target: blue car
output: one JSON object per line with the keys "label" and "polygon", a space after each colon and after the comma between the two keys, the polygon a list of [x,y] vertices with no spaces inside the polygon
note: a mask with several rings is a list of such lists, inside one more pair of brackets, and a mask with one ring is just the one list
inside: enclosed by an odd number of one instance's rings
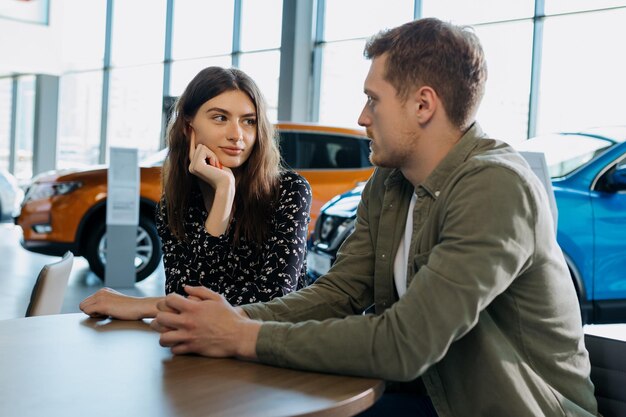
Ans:
{"label": "blue car", "polygon": [[[583,322],[590,323],[626,322],[626,125],[616,127],[596,128],[574,133],[560,133],[531,138],[516,147],[522,151],[544,152],[558,209],[557,239],[562,249],[579,297]],[[346,193],[337,196],[323,206],[314,231],[309,240],[308,268],[309,280],[313,281],[328,270],[335,258],[337,249],[354,228],[357,207],[363,187],[362,185]]]}

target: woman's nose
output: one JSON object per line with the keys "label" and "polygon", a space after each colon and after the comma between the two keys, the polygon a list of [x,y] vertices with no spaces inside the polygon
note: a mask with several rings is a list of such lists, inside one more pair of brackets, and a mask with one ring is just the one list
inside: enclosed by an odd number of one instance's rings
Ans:
{"label": "woman's nose", "polygon": [[241,128],[238,124],[234,123],[228,133],[228,137],[227,139],[231,141],[235,141],[235,142],[243,139],[243,132]]}

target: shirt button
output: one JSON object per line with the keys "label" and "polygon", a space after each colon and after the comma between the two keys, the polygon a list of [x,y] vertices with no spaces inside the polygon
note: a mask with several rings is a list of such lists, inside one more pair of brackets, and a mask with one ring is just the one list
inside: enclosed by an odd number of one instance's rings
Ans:
{"label": "shirt button", "polygon": [[384,255],[383,253],[381,256],[382,259],[385,259],[386,257],[385,253]]}
{"label": "shirt button", "polygon": [[436,198],[437,197],[440,195],[440,191],[436,191],[435,194]]}

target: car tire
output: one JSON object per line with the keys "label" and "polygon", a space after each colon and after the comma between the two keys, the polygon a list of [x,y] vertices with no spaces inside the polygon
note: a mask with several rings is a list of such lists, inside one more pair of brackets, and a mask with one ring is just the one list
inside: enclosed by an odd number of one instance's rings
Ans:
{"label": "car tire", "polygon": [[[137,251],[135,265],[136,263],[136,282],[141,281],[149,276],[155,271],[159,264],[162,255],[161,248],[161,244],[154,221],[148,217],[142,215],[140,218],[137,233]],[[105,276],[106,238],[106,223],[100,222],[92,231],[89,235],[84,256],[87,260],[92,271],[103,281]]]}

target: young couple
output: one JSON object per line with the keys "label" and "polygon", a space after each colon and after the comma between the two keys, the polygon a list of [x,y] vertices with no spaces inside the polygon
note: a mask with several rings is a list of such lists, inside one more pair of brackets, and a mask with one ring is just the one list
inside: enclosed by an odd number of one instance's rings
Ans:
{"label": "young couple", "polygon": [[[431,18],[413,21],[373,36],[364,51],[372,62],[363,86],[367,101],[358,120],[371,137],[371,161],[378,167],[364,189],[353,233],[341,247],[332,269],[310,286],[290,293],[298,279],[293,274],[285,295],[268,302],[252,302],[244,296],[234,299],[218,284],[233,271],[223,268],[206,280],[199,279],[204,252],[226,248],[217,244],[233,236],[229,249],[217,256],[218,264],[256,236],[242,228],[249,199],[237,199],[249,174],[253,160],[220,149],[233,139],[225,131],[212,143],[195,122],[214,100],[242,93],[237,89],[208,97],[205,102],[187,111],[179,105],[180,143],[171,143],[170,168],[189,166],[199,208],[170,201],[175,198],[185,199],[188,188],[168,189],[173,171],[165,171],[165,201],[160,210],[160,219],[178,217],[178,225],[171,220],[160,227],[165,243],[181,250],[165,260],[169,291],[176,292],[150,304],[151,327],[160,332],[160,343],[176,354],[191,353],[214,357],[234,357],[298,369],[374,377],[396,382],[366,415],[513,416],[592,416],[598,414],[576,294],[564,259],[556,241],[553,222],[544,188],[522,157],[505,142],[489,138],[474,120],[484,90],[487,70],[480,42],[470,30]],[[247,274],[240,262],[235,282],[253,279],[257,289],[268,279],[265,268]],[[261,121],[264,108],[252,99],[250,108],[234,112],[236,117],[251,114]],[[304,182],[290,172],[279,183],[298,183],[297,199],[309,193]],[[262,153],[262,123],[258,123],[255,147]],[[104,309],[84,307],[88,314],[114,315]],[[260,247],[274,236],[270,225],[265,238],[253,242]],[[301,257],[288,260],[293,268],[301,271]],[[293,208],[302,218],[297,227],[305,227],[306,216]],[[376,314],[362,314],[373,305]],[[221,192],[231,197],[216,201]],[[255,165],[254,178],[263,171]],[[180,291],[180,282],[190,284]]]}

